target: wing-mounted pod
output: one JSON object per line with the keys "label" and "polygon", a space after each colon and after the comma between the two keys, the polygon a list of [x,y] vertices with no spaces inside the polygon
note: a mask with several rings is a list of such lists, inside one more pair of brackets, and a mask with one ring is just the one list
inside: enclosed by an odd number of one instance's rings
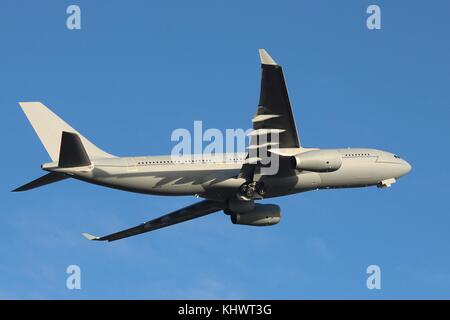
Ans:
{"label": "wing-mounted pod", "polygon": [[260,204],[256,203],[252,200],[250,201],[246,201],[240,200],[236,198],[230,198],[227,204],[227,208],[223,210],[225,214],[229,215],[232,223],[234,224],[254,226],[269,226],[274,225],[280,222],[281,218],[281,211],[279,205],[269,204]]}
{"label": "wing-mounted pod", "polygon": [[269,226],[274,225],[280,222],[281,218],[281,211],[279,206],[272,204],[254,204],[254,208],[252,210],[244,212],[229,212],[231,219],[232,223],[235,224],[255,226]]}
{"label": "wing-mounted pod", "polygon": [[332,172],[337,170],[341,167],[342,163],[342,156],[338,151],[334,150],[315,150],[299,154],[295,156],[291,157],[292,168],[299,170],[303,170],[315,172]]}

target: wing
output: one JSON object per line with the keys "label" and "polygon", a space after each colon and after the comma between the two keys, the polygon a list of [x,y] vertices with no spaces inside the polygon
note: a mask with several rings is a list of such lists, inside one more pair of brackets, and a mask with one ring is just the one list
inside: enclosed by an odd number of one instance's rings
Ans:
{"label": "wing", "polygon": [[[276,63],[264,49],[259,49],[262,71],[259,103],[256,114],[252,120],[254,129],[250,134],[249,154],[253,151],[252,156],[248,156],[248,163],[244,163],[240,173],[239,177],[244,178],[248,181],[252,181],[256,170],[259,166],[258,162],[261,154],[269,154],[268,152],[279,155],[279,169],[277,173],[278,176],[295,174],[290,165],[289,156],[298,153],[301,147],[297,131],[281,66]],[[278,139],[272,138],[275,134]]]}
{"label": "wing", "polygon": [[300,144],[286,86],[283,74],[282,67],[277,64],[263,48],[259,50],[262,72],[259,104],[257,110],[256,115],[252,120],[255,131],[262,129],[267,129],[259,131],[271,131],[279,133],[279,144],[278,148],[300,148]]}
{"label": "wing", "polygon": [[102,237],[97,237],[87,233],[83,233],[84,237],[89,240],[104,241],[113,241],[133,236],[166,227],[196,218],[222,210],[225,208],[223,203],[210,200],[205,200],[175,211],[160,217],[131,228],[124,230]]}

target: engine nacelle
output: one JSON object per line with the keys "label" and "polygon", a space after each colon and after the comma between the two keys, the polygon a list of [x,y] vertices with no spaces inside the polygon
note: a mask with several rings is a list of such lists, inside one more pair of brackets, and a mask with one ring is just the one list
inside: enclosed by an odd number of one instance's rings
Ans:
{"label": "engine nacelle", "polygon": [[230,212],[231,220],[233,224],[249,225],[254,226],[269,226],[277,224],[281,219],[280,207],[276,205],[270,204],[255,204],[253,210],[244,213]]}
{"label": "engine nacelle", "polygon": [[338,170],[342,164],[342,156],[338,151],[334,150],[313,150],[291,157],[292,164],[294,169],[316,172],[330,172]]}

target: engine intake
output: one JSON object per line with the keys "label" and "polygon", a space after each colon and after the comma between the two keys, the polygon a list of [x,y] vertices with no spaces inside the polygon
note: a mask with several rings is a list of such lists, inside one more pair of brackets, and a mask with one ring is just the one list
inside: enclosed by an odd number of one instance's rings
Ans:
{"label": "engine intake", "polygon": [[315,172],[330,172],[338,170],[342,164],[342,156],[338,151],[334,150],[316,150],[312,151],[309,151],[292,157],[291,159],[292,165],[294,169],[310,171]]}
{"label": "engine intake", "polygon": [[235,212],[230,212],[231,220],[233,224],[247,225],[256,226],[269,226],[277,224],[281,219],[280,207],[276,205],[270,204],[255,204],[253,210],[241,213]]}

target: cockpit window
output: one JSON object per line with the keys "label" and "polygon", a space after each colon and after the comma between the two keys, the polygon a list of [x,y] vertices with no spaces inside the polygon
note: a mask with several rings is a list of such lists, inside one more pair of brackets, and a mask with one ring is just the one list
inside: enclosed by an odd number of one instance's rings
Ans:
{"label": "cockpit window", "polygon": [[394,158],[401,159],[401,157],[397,155],[394,155]]}

